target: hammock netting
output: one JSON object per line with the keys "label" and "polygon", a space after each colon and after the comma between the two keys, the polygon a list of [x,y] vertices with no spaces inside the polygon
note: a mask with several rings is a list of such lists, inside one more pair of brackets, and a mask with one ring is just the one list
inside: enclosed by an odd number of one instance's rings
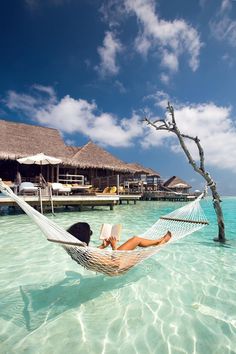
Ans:
{"label": "hammock netting", "polygon": [[145,232],[140,236],[149,239],[158,239],[170,231],[172,234],[170,241],[161,245],[144,248],[137,248],[131,251],[120,251],[108,249],[101,249],[91,246],[86,246],[76,238],[54,222],[30,206],[23,198],[18,196],[7,186],[0,180],[0,191],[7,196],[14,200],[37,225],[48,240],[57,243],[62,246],[71,257],[75,261],[86,269],[101,273],[111,276],[115,276],[123,274],[136,265],[160,251],[163,247],[184,237],[202,228],[208,224],[206,217],[200,205],[200,201],[204,195],[202,194],[197,198],[182,207],[175,210],[167,215],[161,217]]}

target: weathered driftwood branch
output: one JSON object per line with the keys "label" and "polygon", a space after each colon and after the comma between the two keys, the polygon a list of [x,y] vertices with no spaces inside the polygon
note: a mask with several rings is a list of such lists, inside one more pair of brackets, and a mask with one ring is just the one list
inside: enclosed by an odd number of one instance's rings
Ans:
{"label": "weathered driftwood branch", "polygon": [[[200,143],[200,139],[196,136],[194,137],[181,133],[176,123],[173,106],[168,102],[167,110],[171,118],[170,122],[161,119],[153,122],[146,118],[143,120],[149,125],[150,125],[157,130],[163,130],[174,133],[177,137],[182,148],[189,162],[195,171],[198,173],[206,180],[207,184],[211,190],[213,199],[213,203],[214,209],[216,213],[218,226],[218,236],[214,241],[225,242],[225,234],[224,221],[223,214],[221,206],[221,200],[216,188],[216,184],[210,175],[205,169],[205,164],[204,151]],[[188,139],[194,141],[197,147],[199,156],[199,167],[192,157],[191,154],[186,145],[184,139]]]}

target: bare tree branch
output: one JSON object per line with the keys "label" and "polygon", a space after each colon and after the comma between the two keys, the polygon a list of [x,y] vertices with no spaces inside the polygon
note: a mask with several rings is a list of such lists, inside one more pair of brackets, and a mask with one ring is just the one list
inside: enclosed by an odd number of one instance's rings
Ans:
{"label": "bare tree branch", "polygon": [[[144,121],[146,121],[148,125],[150,125],[156,129],[157,130],[164,130],[168,131],[170,130],[168,126],[166,121],[164,120],[157,120],[153,122],[149,120],[149,119],[145,117]],[[156,124],[159,123],[164,123],[160,125],[158,125]]]}
{"label": "bare tree branch", "polygon": [[[163,119],[159,119],[153,122],[146,117],[144,120],[147,124],[152,126],[155,130],[163,130],[174,133],[177,137],[182,148],[189,162],[192,166],[194,170],[198,173],[206,180],[207,184],[211,190],[213,198],[213,205],[216,213],[218,225],[218,237],[215,241],[225,242],[225,230],[223,214],[222,209],[220,204],[221,200],[216,188],[216,184],[210,175],[205,169],[205,162],[204,151],[200,143],[200,140],[197,136],[195,137],[181,133],[176,123],[174,111],[173,105],[172,107],[168,101],[167,111],[171,117],[171,123],[170,123]],[[198,151],[200,163],[198,167],[197,163],[194,160],[190,152],[185,143],[184,138],[192,141],[196,144]],[[161,125],[157,125],[157,123],[162,123]]]}

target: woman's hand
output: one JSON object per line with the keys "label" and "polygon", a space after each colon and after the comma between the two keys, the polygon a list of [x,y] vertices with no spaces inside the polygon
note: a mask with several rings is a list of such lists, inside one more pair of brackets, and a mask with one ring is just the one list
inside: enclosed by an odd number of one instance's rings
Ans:
{"label": "woman's hand", "polygon": [[110,244],[110,240],[108,239],[104,239],[101,245],[99,246],[98,247],[98,248],[103,249],[109,246]]}
{"label": "woman's hand", "polygon": [[104,248],[108,247],[110,244],[110,240],[109,239],[105,239],[104,238],[103,243]]}
{"label": "woman's hand", "polygon": [[109,241],[110,244],[113,250],[116,250],[117,248],[117,241],[116,237],[112,236],[110,236]]}

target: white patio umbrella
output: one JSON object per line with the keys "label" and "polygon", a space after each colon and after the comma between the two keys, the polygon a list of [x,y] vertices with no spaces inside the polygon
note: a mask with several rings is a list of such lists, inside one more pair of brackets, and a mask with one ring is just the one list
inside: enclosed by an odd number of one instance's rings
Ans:
{"label": "white patio umbrella", "polygon": [[43,181],[44,179],[42,175],[42,166],[51,164],[52,165],[58,164],[62,162],[62,160],[51,156],[45,155],[44,153],[40,153],[38,154],[29,156],[17,159],[18,162],[22,164],[36,164],[41,166],[41,177]]}
{"label": "white patio umbrella", "polygon": [[[41,166],[40,181],[40,185],[41,185],[43,180],[45,183],[45,181],[42,174],[42,166],[45,165],[50,165],[48,164],[54,165],[58,164],[62,162],[62,160],[51,156],[45,155],[44,153],[40,153],[38,154],[29,156],[22,158],[17,159],[18,162],[22,164],[36,164]],[[41,208],[41,213],[43,213],[42,202],[42,200],[40,196]],[[53,211],[53,203],[52,205],[52,213]],[[40,192],[41,194],[41,189]],[[52,204],[52,199],[51,202]]]}
{"label": "white patio umbrella", "polygon": [[51,156],[48,156],[43,153],[39,153],[39,154],[34,155],[21,158],[17,159],[18,162],[22,164],[30,164],[45,165],[52,164],[52,165],[61,163],[62,160]]}

